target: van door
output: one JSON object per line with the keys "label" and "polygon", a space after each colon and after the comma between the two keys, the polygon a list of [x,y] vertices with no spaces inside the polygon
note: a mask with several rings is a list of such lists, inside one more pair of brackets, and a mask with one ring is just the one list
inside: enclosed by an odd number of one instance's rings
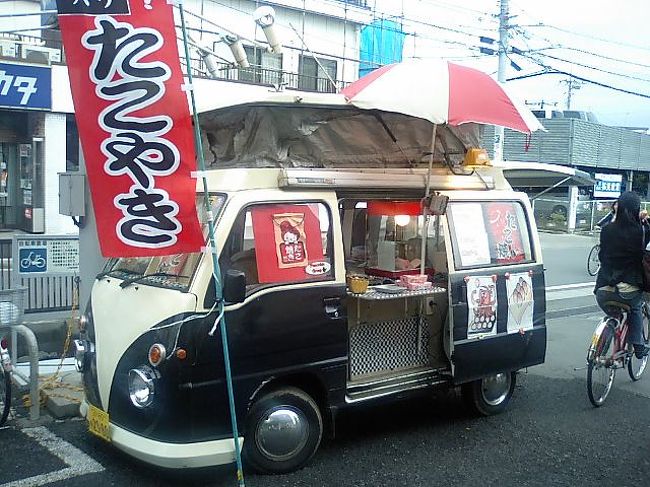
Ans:
{"label": "van door", "polygon": [[450,202],[447,211],[449,260],[450,310],[450,359],[455,383],[463,383],[501,372],[513,371],[544,362],[546,345],[544,273],[537,235],[529,202],[514,192],[511,199],[487,200],[484,193],[473,198]]}
{"label": "van door", "polygon": [[[245,272],[247,293],[244,302],[226,307],[226,316],[235,390],[240,414],[244,414],[255,392],[270,379],[286,376],[301,377],[313,390],[322,390],[331,398],[337,394],[342,401],[347,367],[347,323],[345,301],[346,291],[338,215],[331,210],[336,201],[319,200],[308,201],[296,199],[250,203],[239,210],[220,255],[222,274],[231,269]],[[194,372],[219,376],[222,372],[221,357],[217,357],[214,351],[220,338],[218,329],[214,336],[199,345],[202,371]],[[207,301],[204,306],[210,308],[213,304]]]}

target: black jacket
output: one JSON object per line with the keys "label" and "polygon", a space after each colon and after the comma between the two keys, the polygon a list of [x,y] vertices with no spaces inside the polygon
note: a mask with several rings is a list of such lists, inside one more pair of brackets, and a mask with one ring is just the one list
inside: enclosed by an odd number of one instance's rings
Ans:
{"label": "black jacket", "polygon": [[617,224],[613,223],[605,226],[602,230],[600,236],[600,247],[599,258],[601,266],[597,276],[596,289],[608,285],[613,286],[622,281],[640,288],[643,288],[643,277],[641,263],[645,247],[650,240],[650,227],[644,223],[645,233],[645,241],[643,241],[643,233],[642,226],[620,228]]}

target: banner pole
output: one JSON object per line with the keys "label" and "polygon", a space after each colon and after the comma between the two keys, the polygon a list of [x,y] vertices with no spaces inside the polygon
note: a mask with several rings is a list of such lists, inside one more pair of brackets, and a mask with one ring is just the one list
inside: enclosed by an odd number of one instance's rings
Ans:
{"label": "banner pole", "polygon": [[188,44],[183,1],[177,0],[180,16],[187,75],[190,86],[189,90],[194,124],[194,132],[197,154],[197,159],[202,181],[204,197],[204,202],[208,223],[209,245],[211,251],[213,267],[213,274],[215,281],[215,296],[219,311],[217,316],[221,317],[219,321],[222,344],[231,423],[235,450],[235,458],[237,466],[237,478],[239,487],[245,487],[240,445],[238,440],[239,436],[237,424],[233,385],[228,343],[226,321],[223,311],[224,304],[222,299],[221,274],[219,266],[214,228],[214,218],[211,207],[207,182],[205,174],[205,163],[194,92],[192,84],[191,61]]}

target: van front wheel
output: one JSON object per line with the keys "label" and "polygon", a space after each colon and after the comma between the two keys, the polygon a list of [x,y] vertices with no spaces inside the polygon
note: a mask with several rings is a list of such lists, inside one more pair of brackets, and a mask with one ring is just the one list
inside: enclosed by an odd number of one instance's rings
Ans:
{"label": "van front wheel", "polygon": [[265,394],[253,404],[247,419],[244,446],[245,459],[249,465],[260,472],[271,473],[284,473],[296,470],[304,466],[317,451],[322,437],[323,429],[322,415],[317,405],[309,395],[297,388],[285,387]]}
{"label": "van front wheel", "polygon": [[465,402],[472,410],[479,414],[486,416],[497,414],[503,412],[508,406],[514,391],[516,380],[516,372],[503,372],[473,382],[462,385],[462,395]]}

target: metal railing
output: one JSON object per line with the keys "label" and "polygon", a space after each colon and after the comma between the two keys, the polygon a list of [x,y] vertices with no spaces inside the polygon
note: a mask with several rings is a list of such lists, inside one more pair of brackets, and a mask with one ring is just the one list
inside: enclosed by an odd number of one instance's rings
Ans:
{"label": "metal railing", "polygon": [[[303,74],[295,73],[255,65],[245,68],[225,63],[215,63],[216,70],[211,77],[223,80],[236,81],[249,84],[260,84],[270,86],[280,86],[308,91],[327,93],[335,93],[338,87],[334,85],[331,80],[325,77],[315,77]],[[207,77],[206,71],[207,69],[200,60],[192,60],[192,64],[199,77]],[[339,88],[343,88],[348,83],[338,80],[333,80]]]}
{"label": "metal railing", "polygon": [[[537,226],[540,229],[565,232],[569,230],[569,202],[568,198],[541,198],[531,201]],[[574,229],[575,232],[592,232],[597,229],[596,224],[609,213],[614,200],[578,200],[576,210],[576,217]],[[641,204],[641,209],[650,209],[650,202],[645,202]]]}
{"label": "metal railing", "polygon": [[[59,271],[54,273],[50,272],[27,274],[19,272],[19,246],[14,247],[14,239],[0,239],[0,290],[4,290],[19,286],[25,286],[27,290],[25,306],[25,313],[64,311],[73,307],[77,272],[70,272],[66,273]],[[23,236],[19,237],[38,240],[44,237]],[[77,237],[65,237],[65,241],[76,241]]]}

